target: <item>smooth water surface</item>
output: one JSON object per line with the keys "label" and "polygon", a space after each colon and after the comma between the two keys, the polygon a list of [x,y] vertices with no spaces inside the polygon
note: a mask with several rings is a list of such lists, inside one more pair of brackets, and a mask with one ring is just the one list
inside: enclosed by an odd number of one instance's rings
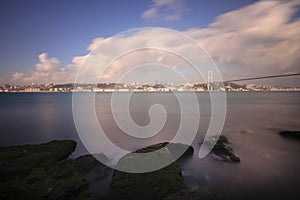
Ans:
{"label": "smooth water surface", "polygon": [[[241,157],[241,163],[226,163],[215,160],[211,155],[201,160],[198,157],[199,145],[207,130],[211,114],[209,93],[196,93],[199,101],[201,115],[198,132],[193,144],[195,150],[194,157],[181,164],[186,182],[189,188],[198,188],[203,191],[219,193],[230,199],[253,199],[258,198],[291,199],[297,195],[300,188],[300,142],[281,137],[278,132],[284,130],[300,130],[300,92],[235,92],[227,93],[227,115],[223,132],[229,139],[235,152]],[[32,143],[40,143],[58,139],[73,139],[78,142],[78,146],[72,157],[87,153],[77,134],[72,113],[72,93],[0,93],[0,122],[1,146]],[[130,137],[122,132],[114,122],[111,112],[110,103],[111,93],[97,93],[95,106],[99,122],[109,139],[120,147],[130,151],[155,143],[171,140],[178,128],[181,118],[179,105],[173,93],[135,93],[131,100],[129,109],[132,118],[137,124],[144,126],[151,122],[147,111],[154,104],[160,104],[164,106],[167,113],[167,119],[164,127],[156,136],[146,139],[139,139]],[[195,113],[191,112],[182,116],[192,118]],[[106,154],[111,155],[115,154],[108,148]],[[185,134],[190,134],[188,129]],[[186,95],[184,92],[178,95]]]}

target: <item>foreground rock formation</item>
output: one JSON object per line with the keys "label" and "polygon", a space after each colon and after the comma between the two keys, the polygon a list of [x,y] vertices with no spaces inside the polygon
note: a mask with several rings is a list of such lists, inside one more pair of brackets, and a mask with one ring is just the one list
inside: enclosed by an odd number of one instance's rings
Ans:
{"label": "foreground rock formation", "polygon": [[[49,200],[69,200],[73,199],[77,200],[96,199],[128,199],[132,200],[139,199],[147,200],[179,199],[207,199],[218,199],[213,196],[197,192],[187,190],[184,181],[181,170],[176,162],[174,162],[174,157],[184,159],[191,157],[194,151],[191,146],[180,144],[161,143],[137,150],[133,153],[145,153],[154,151],[160,149],[159,157],[162,162],[172,161],[170,165],[159,170],[147,173],[127,173],[113,170],[99,162],[96,158],[109,159],[103,154],[85,155],[75,159],[68,159],[69,155],[76,149],[76,142],[69,140],[63,141],[52,141],[44,144],[32,145],[22,145],[6,147],[0,147],[0,199],[23,199],[40,200],[44,199]],[[128,154],[119,160],[118,166],[126,166],[131,158],[132,160],[132,154]],[[149,157],[144,157],[146,165],[150,166],[154,164]],[[97,193],[93,194],[93,189]],[[183,155],[180,154],[185,151]]]}
{"label": "foreground rock formation", "polygon": [[[233,149],[230,144],[228,140],[228,138],[221,134],[217,141],[212,150],[213,156],[216,160],[220,161],[229,162],[240,162],[240,158],[233,152]],[[216,139],[216,137],[211,137],[210,140],[210,142],[214,142]],[[201,142],[200,144],[202,144]]]}
{"label": "foreground rock formation", "polygon": [[5,147],[0,147],[0,199],[83,199],[89,199],[89,196],[87,188],[87,183],[79,172],[75,161],[71,159],[62,161],[62,160],[67,158],[75,149],[76,145],[74,141],[65,140],[67,141],[53,141],[48,143],[37,145],[25,145]]}
{"label": "foreground rock formation", "polygon": [[[166,145],[169,143],[160,143],[136,151],[133,153],[146,153],[153,152],[157,150],[161,150],[156,155],[150,156],[143,156],[138,159],[144,159],[142,164],[135,162],[135,158],[133,154],[128,154],[121,158],[118,163],[118,167],[122,168],[125,167],[136,168],[137,171],[139,167],[146,168],[150,166],[154,166],[158,162],[166,162],[171,161],[171,164],[163,168],[156,171],[144,173],[128,173],[115,170],[113,176],[111,184],[111,194],[113,199],[136,200],[134,199],[153,200],[160,200],[168,196],[181,190],[186,188],[182,175],[181,170],[176,162],[172,162],[173,158],[171,157],[175,155],[177,156],[180,150],[187,149],[185,156],[193,153],[193,148],[188,146],[184,146],[181,144],[170,144],[167,149]],[[134,162],[135,164],[131,166],[128,166],[130,162]],[[155,156],[160,156],[158,161]]]}
{"label": "foreground rock formation", "polygon": [[209,194],[200,192],[196,190],[190,190],[184,189],[171,195],[164,199],[162,200],[221,200],[224,199],[220,196],[216,194]]}

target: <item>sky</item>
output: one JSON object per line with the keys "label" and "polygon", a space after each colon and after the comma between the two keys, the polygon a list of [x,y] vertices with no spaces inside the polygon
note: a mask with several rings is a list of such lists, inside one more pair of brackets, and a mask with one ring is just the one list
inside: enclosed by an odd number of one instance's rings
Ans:
{"label": "sky", "polygon": [[[77,74],[91,52],[97,47],[101,50],[101,45],[110,38],[114,38],[116,34],[135,28],[152,27],[161,27],[177,31],[188,36],[201,45],[216,64],[224,80],[235,78],[293,73],[300,73],[300,1],[296,0],[265,1],[243,0],[232,0],[228,1],[220,0],[129,0],[125,1],[78,0],[0,0],[0,84],[16,84],[45,83],[52,82],[57,83],[74,82]],[[176,77],[172,71],[178,68],[181,75],[192,77],[194,72],[184,65],[168,67],[162,66],[174,63],[176,59],[165,52],[145,52],[135,53],[116,61],[106,72],[102,80],[109,82],[117,81],[135,66],[155,60],[165,60],[157,65],[149,66],[145,69],[140,68],[128,73],[131,81],[146,81],[157,80],[169,82],[168,76]],[[164,44],[165,48],[180,48],[188,51],[192,58],[195,52],[190,48],[176,42],[176,37],[165,32],[143,32],[143,38],[139,38],[140,32],[132,32],[126,37],[126,41],[119,39],[115,45],[125,45],[129,48],[138,48],[138,42],[160,38],[165,38],[159,45]],[[264,80],[256,83],[275,85],[300,86],[299,77]],[[116,56],[117,48],[114,53],[101,51],[102,55]],[[197,77],[190,79],[196,81]]]}

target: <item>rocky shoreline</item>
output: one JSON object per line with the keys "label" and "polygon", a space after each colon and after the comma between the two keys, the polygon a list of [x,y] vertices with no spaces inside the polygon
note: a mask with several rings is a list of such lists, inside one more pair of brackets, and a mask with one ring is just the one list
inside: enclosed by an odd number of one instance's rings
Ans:
{"label": "rocky shoreline", "polygon": [[[216,194],[203,193],[198,190],[187,189],[180,167],[178,163],[186,161],[193,156],[194,150],[192,146],[165,142],[152,145],[135,151],[132,153],[147,153],[159,150],[162,162],[169,160],[167,159],[177,160],[166,167],[158,170],[145,173],[128,173],[112,169],[98,161],[97,158],[101,157],[101,161],[110,159],[101,153],[84,155],[74,159],[68,158],[76,148],[76,142],[71,140],[62,140],[60,141],[52,141],[47,143],[32,145],[20,145],[0,147],[0,199],[65,200],[73,199],[77,200],[86,199],[116,199],[132,200],[137,199],[150,200],[193,200],[224,199]],[[219,137],[213,137],[209,140],[215,144],[212,150],[211,154],[216,160],[226,162],[239,163],[240,159],[234,152],[230,142],[226,136],[222,135]],[[278,133],[283,137],[298,140],[300,137],[300,131],[282,131]],[[117,164],[117,167],[128,167],[129,160],[134,158],[130,153],[121,158]],[[145,157],[147,165],[151,166],[153,163],[151,159]],[[98,191],[97,195],[93,194],[92,189]],[[131,169],[139,166],[130,166]],[[184,150],[185,154],[181,155]]]}
{"label": "rocky shoreline", "polygon": [[83,199],[88,199],[87,188],[88,184],[76,168],[76,161],[71,159],[65,159],[76,149],[76,142],[69,140],[64,141],[52,141],[44,144],[34,145],[25,145],[5,147],[0,147],[0,174],[1,178],[0,187],[0,198],[3,199]]}
{"label": "rocky shoreline", "polygon": [[[4,147],[0,147],[0,199],[45,199],[49,200],[90,199],[151,199],[157,200],[170,199],[176,199],[183,194],[187,197],[182,199],[189,199],[190,195],[195,196],[197,193],[187,190],[184,181],[181,170],[177,163],[173,162],[165,168],[153,172],[145,173],[127,173],[112,169],[99,162],[95,157],[100,156],[104,159],[108,159],[104,154],[84,155],[74,159],[67,158],[76,149],[76,142],[71,140],[64,140],[62,141],[52,141],[47,143],[34,145],[21,145]],[[178,151],[187,150],[179,159],[184,159],[193,155],[193,148],[187,145],[179,144],[161,143],[134,151],[137,153],[151,152],[162,148],[166,157],[177,157]],[[109,190],[109,196],[92,196],[90,189],[91,185],[89,183],[97,182],[97,180],[102,180],[111,181]],[[118,164],[122,164],[122,160],[130,159],[130,153],[119,160]],[[201,197],[210,196],[201,193],[197,199]],[[101,190],[101,183],[97,187]],[[212,198],[203,198],[207,200]]]}
{"label": "rocky shoreline", "polygon": [[[228,162],[233,163],[238,163],[241,161],[238,155],[234,153],[233,149],[228,139],[225,135],[220,135],[219,137],[217,136],[211,136],[208,140],[208,142],[214,144],[214,146],[212,149],[211,153],[214,158],[218,161]],[[203,140],[200,144],[201,145],[203,144]]]}

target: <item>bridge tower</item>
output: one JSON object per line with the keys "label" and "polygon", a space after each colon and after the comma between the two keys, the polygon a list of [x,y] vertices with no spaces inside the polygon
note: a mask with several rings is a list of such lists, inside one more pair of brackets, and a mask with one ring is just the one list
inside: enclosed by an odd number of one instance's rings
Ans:
{"label": "bridge tower", "polygon": [[213,89],[212,83],[213,73],[212,71],[208,71],[208,72],[207,87],[208,91],[212,91]]}

